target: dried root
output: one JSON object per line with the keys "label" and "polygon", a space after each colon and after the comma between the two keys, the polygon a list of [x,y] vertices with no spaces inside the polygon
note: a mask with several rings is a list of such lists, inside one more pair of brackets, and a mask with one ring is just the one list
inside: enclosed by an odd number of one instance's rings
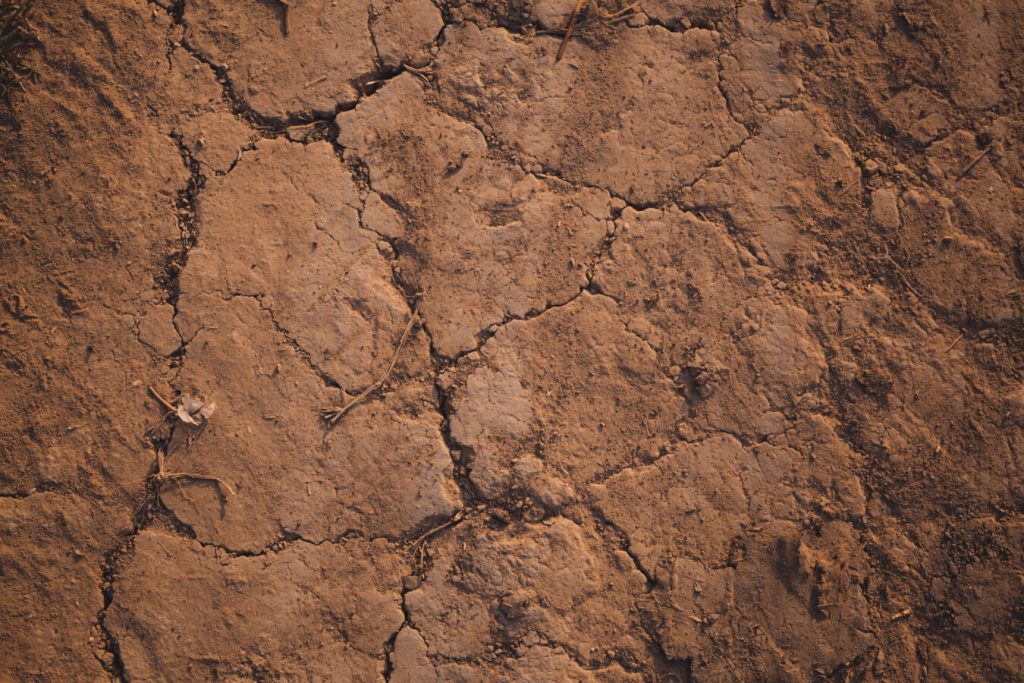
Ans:
{"label": "dried root", "polygon": [[161,405],[166,411],[159,422],[147,430],[146,435],[152,437],[170,424],[169,432],[161,447],[157,451],[157,471],[154,476],[157,482],[176,480],[206,481],[215,483],[223,494],[236,495],[234,490],[224,479],[211,475],[188,472],[171,472],[166,469],[165,461],[169,455],[180,448],[188,449],[203,433],[216,407],[215,403],[205,403],[199,399],[183,395],[176,398],[174,402],[168,400],[150,385],[149,392]]}

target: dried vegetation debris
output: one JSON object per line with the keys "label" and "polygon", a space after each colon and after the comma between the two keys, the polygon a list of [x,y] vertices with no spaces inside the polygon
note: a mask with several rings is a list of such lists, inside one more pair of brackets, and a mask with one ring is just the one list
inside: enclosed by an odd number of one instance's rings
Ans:
{"label": "dried vegetation debris", "polygon": [[24,53],[35,41],[35,33],[30,21],[32,0],[3,0],[0,4],[0,98],[6,104],[13,92],[22,88],[22,81],[30,75],[31,71],[25,63]]}
{"label": "dried vegetation debris", "polygon": [[[15,597],[0,627],[0,678],[340,678],[359,680],[1013,680],[1021,678],[1022,537],[1021,251],[1024,205],[1020,73],[1024,14],[1015,3],[648,0],[592,3],[566,37],[575,2],[210,2],[55,2],[38,16],[40,84],[12,100],[13,127],[0,129],[2,267],[11,273],[0,329],[2,491],[3,591]],[[162,427],[140,442],[155,413],[145,388],[160,387]]]}

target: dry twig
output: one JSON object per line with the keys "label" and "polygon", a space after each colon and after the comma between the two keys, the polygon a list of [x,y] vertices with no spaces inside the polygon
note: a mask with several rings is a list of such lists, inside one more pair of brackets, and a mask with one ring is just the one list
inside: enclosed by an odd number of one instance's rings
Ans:
{"label": "dry twig", "polygon": [[956,178],[956,181],[959,181],[966,177],[970,172],[992,149],[992,144],[989,144],[976,156],[972,159]]}
{"label": "dry twig", "polygon": [[578,0],[578,1],[570,17],[565,33],[557,51],[555,59],[556,63],[560,61],[562,57],[567,44],[571,37],[579,18],[586,4],[587,0]]}
{"label": "dry twig", "polygon": [[[588,4],[588,0],[578,0],[569,20],[555,58],[555,63],[559,62],[585,8]],[[606,12],[598,5],[597,0],[589,0],[590,6],[600,18],[609,23],[614,23],[628,18],[639,8],[640,2],[635,2],[616,11]]]}
{"label": "dry twig", "polygon": [[151,395],[162,405],[170,412],[176,412],[177,408],[170,402],[161,395],[152,385],[147,387]]}
{"label": "dry twig", "polygon": [[[165,459],[183,442],[186,446],[186,450],[201,436],[207,424],[207,420],[204,416],[201,423],[194,426],[179,422],[175,425],[192,430],[183,441],[174,443],[173,435],[162,448],[157,450],[157,471],[154,476],[157,482],[185,479],[189,480],[214,482],[221,490],[235,496],[235,491],[227,482],[220,478],[212,475],[188,472],[168,472],[165,465]],[[170,418],[178,416],[179,407],[165,398],[152,386],[148,386],[148,391],[166,410],[159,423],[147,430],[146,434],[150,435]]]}
{"label": "dry twig", "polygon": [[404,62],[402,66],[405,70],[413,74],[422,80],[425,85],[429,86],[432,73],[429,66],[421,67],[416,67]]}
{"label": "dry twig", "polygon": [[158,481],[165,481],[181,479],[204,481],[209,481],[217,484],[217,486],[231,495],[235,495],[234,489],[224,480],[215,476],[186,472],[158,472],[156,476]]}
{"label": "dry twig", "polygon": [[291,0],[278,0],[279,4],[283,6],[283,30],[284,36],[288,36],[290,32],[290,20],[289,13]]}
{"label": "dry twig", "polygon": [[322,409],[321,414],[324,420],[331,426],[335,424],[353,407],[367,398],[373,393],[382,387],[394,370],[400,353],[408,339],[418,318],[418,311],[414,309],[387,368],[379,378],[356,396],[340,406]]}
{"label": "dry twig", "polygon": [[898,276],[903,283],[918,299],[923,301],[923,299],[916,289],[911,284],[905,275],[903,269],[887,251],[885,257],[895,269]]}
{"label": "dry twig", "polygon": [[468,508],[463,508],[456,512],[453,517],[439,525],[432,528],[425,532],[413,541],[410,547],[415,548],[428,539],[439,532],[455,525],[462,521],[468,513]]}

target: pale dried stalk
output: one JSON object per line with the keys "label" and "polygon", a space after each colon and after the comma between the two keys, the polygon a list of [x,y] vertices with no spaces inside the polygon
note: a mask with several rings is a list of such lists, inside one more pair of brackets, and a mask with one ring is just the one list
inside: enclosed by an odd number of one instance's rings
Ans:
{"label": "pale dried stalk", "polygon": [[[159,482],[181,479],[185,479],[197,481],[208,481],[216,483],[220,489],[231,495],[235,495],[234,489],[225,481],[218,477],[210,475],[186,472],[168,472],[165,467],[165,454],[164,450],[157,450],[157,472],[154,477]],[[166,399],[153,387],[149,385],[148,389],[151,395],[168,411],[162,418],[161,422],[177,414],[177,407],[171,402]],[[188,437],[186,442],[189,446],[202,432],[206,424],[205,420],[196,433]]]}
{"label": "pale dried stalk", "polygon": [[407,341],[418,318],[418,311],[414,310],[401,337],[396,349],[386,370],[378,379],[357,395],[343,405],[324,409],[321,412],[322,417],[332,426],[338,422],[346,413],[356,405],[363,401],[385,384],[394,370],[400,353]]}

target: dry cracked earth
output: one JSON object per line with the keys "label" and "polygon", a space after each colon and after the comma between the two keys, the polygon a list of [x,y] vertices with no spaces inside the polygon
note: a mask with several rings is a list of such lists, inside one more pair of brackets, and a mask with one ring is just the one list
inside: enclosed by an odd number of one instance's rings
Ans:
{"label": "dry cracked earth", "polygon": [[[588,7],[560,62],[554,60],[574,0],[53,0],[35,5],[39,43],[27,57],[37,77],[0,115],[0,538],[0,679],[16,681],[887,681],[1022,680],[1024,672],[1024,5],[1018,0],[651,0],[615,21]],[[173,402],[189,396],[217,406],[200,438],[177,441],[148,386]],[[320,413],[369,389],[369,394],[332,425]]]}

